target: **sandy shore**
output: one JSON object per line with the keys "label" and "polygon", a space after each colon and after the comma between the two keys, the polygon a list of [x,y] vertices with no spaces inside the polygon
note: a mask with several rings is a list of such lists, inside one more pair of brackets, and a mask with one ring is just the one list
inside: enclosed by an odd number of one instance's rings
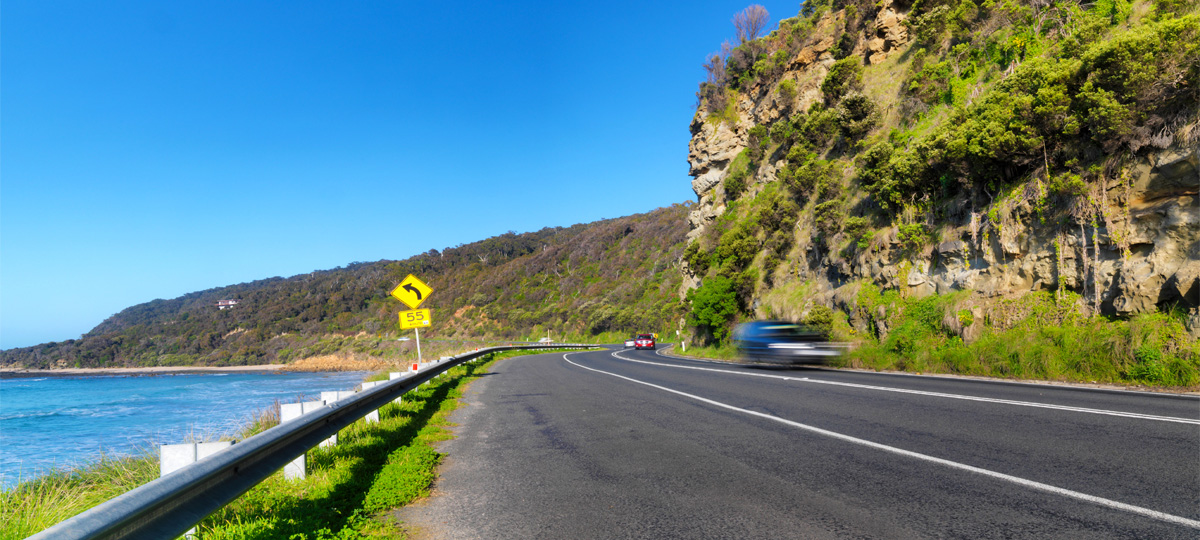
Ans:
{"label": "sandy shore", "polygon": [[234,372],[271,372],[278,371],[285,366],[281,364],[269,364],[265,365],[237,366],[214,367],[200,366],[172,366],[121,368],[78,368],[43,370],[22,369],[18,370],[0,370],[0,378],[53,377],[106,376],[145,376]]}

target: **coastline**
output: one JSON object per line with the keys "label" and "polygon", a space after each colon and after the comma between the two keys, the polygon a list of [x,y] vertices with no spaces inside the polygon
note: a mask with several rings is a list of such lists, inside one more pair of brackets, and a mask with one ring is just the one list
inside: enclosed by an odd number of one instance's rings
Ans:
{"label": "coastline", "polygon": [[118,368],[69,368],[44,370],[30,369],[0,369],[0,378],[69,377],[106,376],[147,376],[242,372],[279,372],[286,366],[282,364],[265,364],[261,365],[212,367],[208,366],[161,366]]}

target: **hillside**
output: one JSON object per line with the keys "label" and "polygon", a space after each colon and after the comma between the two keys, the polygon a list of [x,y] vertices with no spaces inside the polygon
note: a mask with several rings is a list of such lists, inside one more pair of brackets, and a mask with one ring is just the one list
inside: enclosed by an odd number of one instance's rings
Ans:
{"label": "hillside", "polygon": [[[798,17],[783,20],[768,34],[747,31],[759,7],[740,13],[739,40],[711,57],[699,90],[688,157],[698,202],[690,213],[683,293],[688,299],[694,339],[721,345],[736,321],[769,316],[809,321],[861,346],[851,364],[1016,375],[1056,376],[1041,344],[1064,351],[1091,336],[1100,341],[1060,354],[1077,376],[1088,372],[1088,354],[1116,362],[1103,376],[1200,382],[1200,57],[1200,14],[1194,1],[1025,2],[810,0]],[[1070,329],[1067,336],[1051,337],[1048,326]]]}
{"label": "hillside", "polygon": [[[132,306],[104,321],[80,339],[0,351],[0,365],[10,368],[97,367],[171,365],[237,365],[288,362],[318,355],[338,353],[398,354],[396,312],[406,308],[387,294],[409,272],[417,275],[435,290],[422,308],[433,308],[434,326],[422,334],[423,339],[500,338],[601,334],[673,327],[681,314],[677,293],[681,277],[676,268],[687,227],[685,205],[675,205],[643,214],[521,234],[511,233],[439,251],[434,250],[403,260],[351,264],[343,268],[222,287]],[[216,306],[220,300],[238,300],[237,306],[222,310]]]}

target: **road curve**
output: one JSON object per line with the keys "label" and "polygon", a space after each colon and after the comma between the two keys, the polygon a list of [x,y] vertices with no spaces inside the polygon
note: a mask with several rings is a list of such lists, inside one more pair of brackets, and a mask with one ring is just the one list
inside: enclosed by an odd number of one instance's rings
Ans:
{"label": "road curve", "polygon": [[812,369],[782,370],[669,358],[650,351],[615,350],[535,355],[502,360],[467,392],[467,406],[454,413],[457,438],[443,444],[447,457],[433,498],[397,512],[417,538],[930,538],[1084,537],[1089,538],[1200,538],[1200,400],[1194,397]]}

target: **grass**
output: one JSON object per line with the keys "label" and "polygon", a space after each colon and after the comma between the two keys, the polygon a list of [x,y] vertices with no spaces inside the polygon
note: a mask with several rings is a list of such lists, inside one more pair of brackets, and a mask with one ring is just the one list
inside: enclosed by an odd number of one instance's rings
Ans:
{"label": "grass", "polygon": [[[962,294],[909,299],[865,286],[858,300],[873,310],[876,305],[887,306],[886,324],[890,331],[881,339],[866,337],[853,352],[839,360],[844,367],[986,376],[1004,378],[1130,384],[1156,387],[1194,389],[1200,386],[1200,341],[1190,339],[1179,314],[1151,313],[1124,319],[1085,316],[1079,310],[1078,296],[1068,292],[1057,298],[1050,292],[1032,293],[1018,300],[999,301],[982,310],[986,315],[978,318],[961,304],[970,297]],[[947,321],[978,327],[978,336],[968,344],[947,326]]]}
{"label": "grass", "polygon": [[202,522],[199,527],[199,538],[228,538],[251,539],[284,538],[303,540],[370,537],[399,538],[402,534],[396,525],[376,515],[383,510],[404,504],[427,494],[441,457],[430,444],[449,438],[447,415],[456,408],[461,386],[473,377],[478,368],[473,365],[452,368],[448,374],[405,395],[402,404],[389,404],[381,409],[379,424],[356,423],[340,431],[338,446],[311,449],[307,455],[308,475],[302,480],[287,480],[276,474]]}
{"label": "grass", "polygon": [[146,448],[136,455],[119,457],[102,456],[75,469],[55,471],[32,480],[21,483],[11,490],[0,492],[0,540],[14,540],[28,537],[63,520],[158,477],[159,471],[158,458],[154,449]]}
{"label": "grass", "polygon": [[201,523],[199,537],[205,539],[254,539],[325,540],[359,538],[405,538],[402,529],[386,515],[387,511],[428,495],[442,457],[433,447],[434,443],[451,438],[448,416],[458,405],[464,387],[497,359],[545,352],[508,351],[490,355],[486,363],[457,366],[427,385],[406,394],[401,404],[389,404],[380,410],[381,421],[377,424],[356,423],[340,432],[338,445],[330,448],[315,448],[308,453],[308,476],[302,480],[285,480],[278,473]]}
{"label": "grass", "polygon": [[1195,389],[1200,386],[1200,342],[1189,340],[1181,322],[1169,314],[1142,314],[1127,320],[1078,317],[1061,321],[1037,320],[1036,312],[1009,329],[985,328],[978,339],[969,344],[954,336],[901,315],[894,320],[897,324],[883,340],[869,340],[841,360],[844,366],[874,369],[987,376],[1004,378],[1129,384],[1168,388]]}
{"label": "grass", "polygon": [[740,357],[736,348],[732,345],[727,343],[706,346],[688,345],[686,352],[679,346],[673,347],[670,352],[673,355],[700,358],[715,359],[729,361],[737,361]]}

